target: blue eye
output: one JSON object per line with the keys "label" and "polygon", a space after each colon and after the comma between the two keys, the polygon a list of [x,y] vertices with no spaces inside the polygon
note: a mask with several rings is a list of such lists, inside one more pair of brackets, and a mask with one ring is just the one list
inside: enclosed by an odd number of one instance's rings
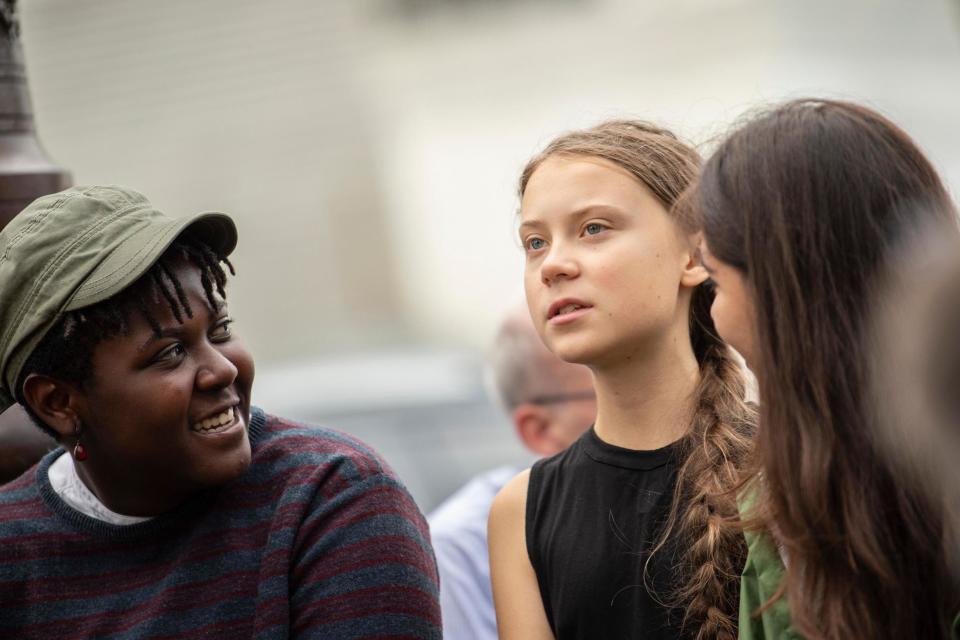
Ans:
{"label": "blue eye", "polygon": [[540,238],[532,238],[527,241],[527,249],[532,250],[539,250],[545,246],[545,241]]}
{"label": "blue eye", "polygon": [[607,228],[607,227],[599,223],[589,223],[584,229],[585,233],[591,235],[595,235],[601,232]]}

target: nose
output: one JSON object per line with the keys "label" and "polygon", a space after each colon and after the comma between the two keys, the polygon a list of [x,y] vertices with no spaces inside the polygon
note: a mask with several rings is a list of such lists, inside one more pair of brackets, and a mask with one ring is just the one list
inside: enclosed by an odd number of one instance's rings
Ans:
{"label": "nose", "polygon": [[196,389],[203,391],[215,391],[230,386],[236,380],[238,373],[238,367],[213,344],[205,344],[199,359],[195,381]]}
{"label": "nose", "polygon": [[550,286],[560,280],[576,278],[579,274],[580,270],[578,263],[571,254],[563,245],[558,243],[553,245],[541,264],[541,279],[544,285]]}

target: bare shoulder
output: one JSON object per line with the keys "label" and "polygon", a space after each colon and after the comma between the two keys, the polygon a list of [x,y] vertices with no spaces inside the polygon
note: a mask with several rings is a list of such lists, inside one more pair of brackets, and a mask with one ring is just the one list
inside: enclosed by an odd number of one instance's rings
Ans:
{"label": "bare shoulder", "polygon": [[501,539],[507,535],[507,530],[512,533],[511,538],[515,538],[518,533],[522,537],[524,532],[526,503],[530,474],[530,469],[523,471],[509,481],[500,491],[495,498],[491,507],[488,523],[488,534],[492,540]]}
{"label": "bare shoulder", "polygon": [[491,554],[491,560],[494,564],[506,556],[513,562],[519,558],[526,558],[525,529],[525,513],[530,471],[526,470],[514,477],[502,488],[493,501],[488,521],[488,542]]}
{"label": "bare shoulder", "polygon": [[510,480],[500,491],[493,502],[488,523],[488,540],[490,551],[490,567],[499,636],[500,640],[552,640],[553,636],[543,606],[536,575],[527,552],[525,537],[525,513],[530,474],[528,469]]}
{"label": "bare shoulder", "polygon": [[491,509],[491,515],[496,511],[510,512],[518,509],[522,512],[525,506],[529,483],[530,473],[530,469],[526,469],[515,476],[503,486],[496,496]]}

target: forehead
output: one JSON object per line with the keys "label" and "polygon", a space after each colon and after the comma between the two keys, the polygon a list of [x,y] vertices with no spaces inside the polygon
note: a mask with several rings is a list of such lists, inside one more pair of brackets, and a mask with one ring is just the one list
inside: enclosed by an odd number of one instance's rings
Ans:
{"label": "forehead", "polygon": [[625,169],[605,159],[589,156],[558,156],[548,157],[532,174],[527,184],[521,203],[521,218],[525,220],[552,214],[560,214],[598,206],[607,206],[628,209],[659,203],[644,185]]}

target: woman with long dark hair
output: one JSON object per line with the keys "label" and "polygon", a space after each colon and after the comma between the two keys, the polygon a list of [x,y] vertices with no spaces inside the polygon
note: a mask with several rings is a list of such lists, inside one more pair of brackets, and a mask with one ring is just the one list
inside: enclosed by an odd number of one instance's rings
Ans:
{"label": "woman with long dark hair", "polygon": [[745,512],[750,553],[742,582],[740,638],[778,638],[799,634],[808,638],[946,638],[958,603],[958,590],[948,568],[947,532],[941,501],[900,476],[878,442],[876,412],[871,390],[872,324],[878,300],[885,294],[885,280],[902,240],[937,222],[957,233],[957,213],[935,169],[906,133],[878,113],[854,103],[800,99],[755,118],[728,137],[708,161],[686,203],[704,226],[703,262],[718,287],[712,313],[721,336],[742,353],[758,378],[761,403],[754,480],[747,486]]}

